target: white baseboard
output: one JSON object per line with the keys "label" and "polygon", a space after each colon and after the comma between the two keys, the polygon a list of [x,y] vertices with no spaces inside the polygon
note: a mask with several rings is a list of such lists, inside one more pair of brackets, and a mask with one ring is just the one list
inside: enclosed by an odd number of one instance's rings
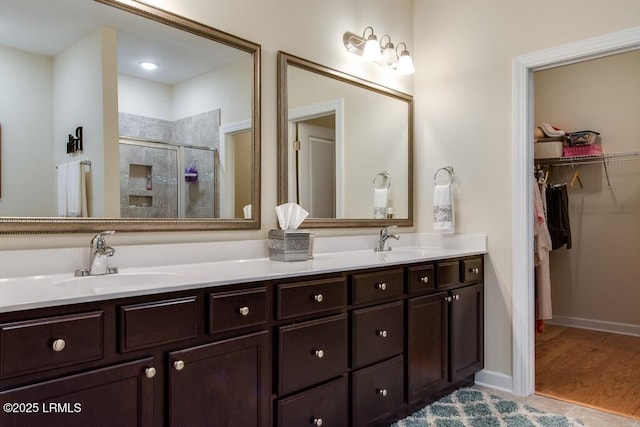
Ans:
{"label": "white baseboard", "polygon": [[554,314],[553,319],[545,320],[546,323],[562,326],[594,330],[627,335],[636,336],[640,336],[640,325],[636,325],[598,320],[589,319],[565,316],[555,315]]}
{"label": "white baseboard", "polygon": [[512,376],[497,372],[489,371],[485,370],[478,371],[475,375],[475,383],[478,385],[510,393],[513,393],[513,387],[512,385],[513,381]]}

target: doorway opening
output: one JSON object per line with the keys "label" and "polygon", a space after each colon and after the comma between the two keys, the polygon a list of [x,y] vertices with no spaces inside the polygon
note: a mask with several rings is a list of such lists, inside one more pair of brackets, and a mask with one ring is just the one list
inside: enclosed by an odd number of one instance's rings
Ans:
{"label": "doorway opening", "polygon": [[533,72],[536,71],[633,50],[640,49],[640,27],[627,30],[516,57],[513,62],[513,119],[512,160],[513,206],[512,245],[513,257],[512,284],[513,339],[512,358],[513,362],[512,389],[514,394],[524,396],[532,395],[535,390],[535,334],[533,244],[533,197],[531,189],[533,185],[533,146],[532,142],[534,126],[533,119]]}

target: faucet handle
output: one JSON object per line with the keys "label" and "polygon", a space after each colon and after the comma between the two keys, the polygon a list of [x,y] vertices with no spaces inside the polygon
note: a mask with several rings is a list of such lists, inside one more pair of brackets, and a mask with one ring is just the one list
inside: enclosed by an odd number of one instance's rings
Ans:
{"label": "faucet handle", "polygon": [[92,238],[91,242],[91,246],[94,247],[103,247],[105,244],[104,236],[111,235],[115,233],[115,230],[106,230],[108,231],[103,231],[98,233]]}

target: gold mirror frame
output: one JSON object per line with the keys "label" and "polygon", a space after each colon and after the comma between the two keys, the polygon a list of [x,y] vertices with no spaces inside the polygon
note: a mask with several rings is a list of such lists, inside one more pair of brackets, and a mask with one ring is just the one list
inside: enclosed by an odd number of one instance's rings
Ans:
{"label": "gold mirror frame", "polygon": [[260,45],[240,38],[189,19],[135,0],[94,0],[152,20],[250,53],[253,61],[252,100],[252,174],[251,178],[252,202],[252,219],[222,219],[218,218],[206,219],[155,219],[83,218],[31,217],[0,217],[0,234],[67,233],[94,232],[109,230],[138,232],[151,231],[183,231],[260,229],[261,224],[260,215],[261,210],[260,199],[261,186],[260,179],[261,137],[260,139],[261,121],[260,112],[261,98],[260,75],[261,49]]}
{"label": "gold mirror frame", "polygon": [[278,54],[277,95],[278,115],[278,204],[288,203],[288,182],[289,178],[288,163],[288,102],[287,69],[289,65],[314,73],[406,102],[408,107],[408,183],[407,187],[408,217],[400,219],[335,218],[308,218],[302,223],[301,228],[377,227],[391,225],[413,227],[413,97],[409,95],[355,76],[279,51]]}

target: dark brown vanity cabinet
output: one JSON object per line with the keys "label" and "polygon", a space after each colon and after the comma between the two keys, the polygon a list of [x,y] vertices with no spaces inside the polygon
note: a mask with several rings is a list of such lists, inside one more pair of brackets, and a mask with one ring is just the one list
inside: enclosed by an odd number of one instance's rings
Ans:
{"label": "dark brown vanity cabinet", "polygon": [[483,265],[481,256],[473,258],[437,263],[433,266],[436,278],[434,290],[424,290],[423,295],[407,299],[407,336],[406,347],[407,369],[407,399],[409,403],[419,401],[434,395],[452,385],[470,381],[473,374],[484,367],[484,344],[483,333],[484,323],[482,271]]}
{"label": "dark brown vanity cabinet", "polygon": [[483,367],[483,256],[467,257],[287,278],[270,281],[206,287],[181,291],[6,313],[0,313],[0,403],[7,406],[0,413],[0,426],[58,427],[92,425],[146,427],[213,426],[272,427],[336,426],[345,427],[386,426],[455,388],[473,382],[473,374]]}

